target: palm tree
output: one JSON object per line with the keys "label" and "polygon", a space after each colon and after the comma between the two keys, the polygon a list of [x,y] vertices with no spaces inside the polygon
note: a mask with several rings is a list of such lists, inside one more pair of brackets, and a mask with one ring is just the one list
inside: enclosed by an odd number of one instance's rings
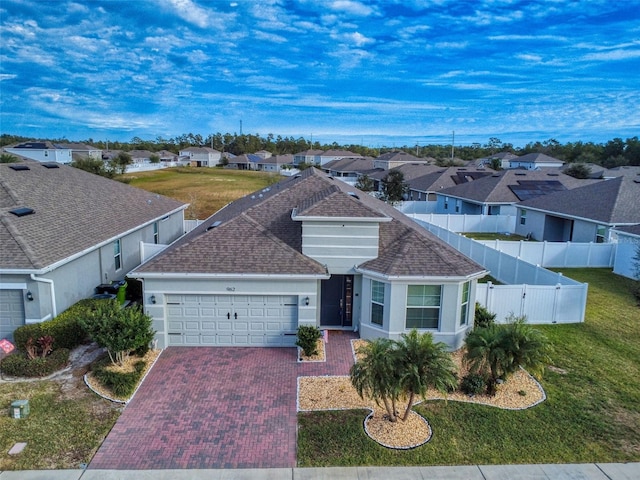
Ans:
{"label": "palm tree", "polygon": [[509,316],[507,324],[496,324],[481,328],[477,328],[470,332],[465,341],[466,346],[465,361],[470,367],[472,372],[488,374],[487,393],[495,396],[497,383],[499,379],[505,380],[521,367],[526,369],[535,374],[542,374],[545,366],[550,360],[551,345],[543,333],[526,324],[526,317],[517,317]]}
{"label": "palm tree", "polygon": [[454,364],[443,342],[434,343],[432,334],[428,333],[420,334],[414,329],[408,334],[402,334],[402,341],[398,343],[397,352],[399,359],[400,385],[403,392],[410,397],[402,421],[407,420],[416,395],[425,397],[428,389],[432,387],[442,392],[446,392],[449,388],[455,388],[457,382]]}
{"label": "palm tree", "polygon": [[397,363],[397,343],[387,338],[379,338],[358,349],[357,353],[363,356],[350,368],[350,378],[352,384],[361,398],[366,395],[374,399],[379,406],[382,400],[387,412],[388,417],[391,422],[397,421],[397,416],[395,404],[400,392],[398,381]]}

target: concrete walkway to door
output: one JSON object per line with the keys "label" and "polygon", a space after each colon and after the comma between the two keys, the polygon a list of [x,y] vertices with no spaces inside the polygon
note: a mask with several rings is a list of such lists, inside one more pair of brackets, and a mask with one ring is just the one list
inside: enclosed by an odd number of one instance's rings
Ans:
{"label": "concrete walkway to door", "polygon": [[214,347],[170,347],[163,352],[134,397],[127,406],[89,465],[89,469],[141,470],[170,469],[291,468],[296,466],[296,438],[297,420],[296,403],[297,377],[305,375],[347,375],[353,361],[350,340],[358,336],[352,333],[331,332],[326,346],[327,362],[297,363],[297,349],[288,348]]}

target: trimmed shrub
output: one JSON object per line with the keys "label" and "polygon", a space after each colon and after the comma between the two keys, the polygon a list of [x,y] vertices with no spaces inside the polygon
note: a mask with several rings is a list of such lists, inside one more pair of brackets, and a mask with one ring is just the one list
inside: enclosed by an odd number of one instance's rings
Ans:
{"label": "trimmed shrub", "polygon": [[105,300],[86,299],[78,302],[51,320],[39,323],[21,326],[14,331],[14,339],[18,350],[26,351],[26,346],[29,338],[38,339],[42,337],[50,336],[54,338],[53,349],[65,348],[72,349],[86,341],[87,335],[80,323],[79,320],[87,316],[94,308],[95,310],[97,303]]}
{"label": "trimmed shrub", "polygon": [[18,352],[4,358],[0,364],[0,368],[4,374],[19,377],[42,377],[47,376],[65,367],[68,363],[70,353],[69,349],[61,348],[54,351],[49,356],[30,359],[22,352]]}
{"label": "trimmed shrub", "polygon": [[302,348],[303,352],[305,356],[311,356],[317,354],[317,340],[321,338],[322,334],[320,330],[317,327],[304,325],[298,328],[296,345]]}
{"label": "trimmed shrub", "polygon": [[475,311],[474,324],[475,328],[484,328],[489,326],[495,323],[496,314],[491,312],[484,306],[476,302]]}
{"label": "trimmed shrub", "polygon": [[94,365],[93,372],[97,381],[110,390],[116,397],[128,397],[133,393],[141,378],[144,370],[146,366],[146,362],[139,360],[134,365],[134,370],[127,372],[114,370],[110,361],[101,361]]}
{"label": "trimmed shrub", "polygon": [[486,388],[486,381],[483,375],[478,374],[474,373],[470,373],[463,377],[460,386],[462,392],[468,395],[476,395],[485,392]]}

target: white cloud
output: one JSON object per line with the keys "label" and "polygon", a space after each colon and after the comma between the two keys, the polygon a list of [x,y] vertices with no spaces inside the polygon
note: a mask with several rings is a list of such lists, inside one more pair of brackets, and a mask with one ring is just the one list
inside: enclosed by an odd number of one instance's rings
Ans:
{"label": "white cloud", "polygon": [[582,58],[589,61],[593,60],[604,61],[612,61],[632,59],[636,58],[640,58],[640,50],[616,49],[614,50],[606,51],[584,55]]}
{"label": "white cloud", "polygon": [[363,3],[351,0],[334,0],[327,5],[329,9],[340,12],[344,12],[350,14],[350,15],[366,17],[372,15],[376,13],[375,9],[370,6]]}
{"label": "white cloud", "polygon": [[209,12],[205,9],[197,5],[191,0],[159,0],[163,3],[170,7],[176,12],[178,16],[184,20],[201,28],[206,28],[209,24]]}
{"label": "white cloud", "polygon": [[280,35],[265,32],[261,31],[255,31],[254,34],[255,38],[273,43],[281,44],[287,42],[286,38]]}
{"label": "white cloud", "polygon": [[13,74],[0,74],[0,81],[9,80],[13,79],[17,77],[17,75]]}

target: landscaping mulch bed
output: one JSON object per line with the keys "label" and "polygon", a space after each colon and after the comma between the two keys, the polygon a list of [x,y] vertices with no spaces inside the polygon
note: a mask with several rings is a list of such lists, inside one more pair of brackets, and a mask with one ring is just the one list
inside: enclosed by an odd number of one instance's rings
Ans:
{"label": "landscaping mulch bed", "polygon": [[[117,371],[128,372],[133,371],[135,363],[141,360],[145,362],[146,365],[142,373],[140,381],[138,385],[143,381],[146,375],[162,352],[162,350],[150,350],[142,357],[132,355],[128,357],[123,366],[115,366],[109,367]],[[86,385],[94,392],[105,399],[120,403],[126,403],[132,398],[135,393],[128,397],[121,397],[115,394],[108,388],[98,382],[92,372],[88,372],[84,378]]]}
{"label": "landscaping mulch bed", "polygon": [[[384,418],[386,412],[384,408],[376,404],[375,400],[368,398],[362,399],[353,387],[348,376],[326,376],[322,377],[298,377],[298,411],[334,410],[366,408],[372,411],[365,424],[365,430],[369,436],[382,445],[392,448],[407,449],[423,444],[431,438],[431,430],[426,420],[414,412],[406,422],[400,421],[393,423]],[[477,403],[504,409],[518,410],[533,407],[547,398],[540,384],[524,370],[520,370],[498,387],[498,391],[494,397],[483,395],[470,396],[458,391],[445,395],[435,390],[429,390],[425,400],[441,400]],[[462,361],[464,350],[459,350],[451,354],[460,379],[468,372]],[[357,349],[364,344],[366,340],[351,340],[355,358]],[[403,410],[407,404],[400,401],[397,408]],[[423,399],[417,399],[416,403],[420,403]]]}
{"label": "landscaping mulch bed", "polygon": [[298,355],[299,361],[304,362],[322,362],[326,361],[325,342],[323,338],[321,338],[316,341],[316,346],[317,354],[310,356],[304,355],[303,350],[298,346]]}

